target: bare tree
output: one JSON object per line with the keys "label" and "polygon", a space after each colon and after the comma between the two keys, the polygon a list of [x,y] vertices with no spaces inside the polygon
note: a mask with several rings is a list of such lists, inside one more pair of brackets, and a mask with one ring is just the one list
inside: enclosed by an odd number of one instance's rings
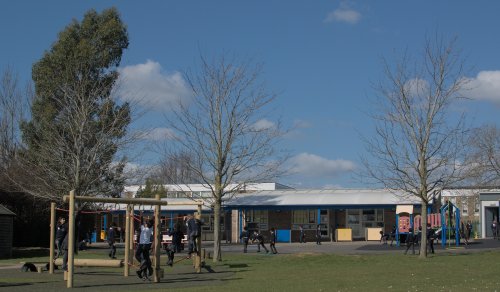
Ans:
{"label": "bare tree", "polygon": [[432,40],[427,38],[424,47],[422,59],[411,60],[406,54],[393,67],[385,60],[385,79],[378,85],[377,106],[373,116],[376,129],[374,137],[366,138],[366,148],[372,158],[363,158],[368,177],[390,190],[404,192],[406,196],[420,199],[421,204],[422,230],[420,257],[427,257],[427,239],[426,232],[428,204],[435,192],[446,186],[450,186],[462,179],[464,174],[465,144],[464,116],[458,113],[451,108],[454,101],[462,97],[461,93],[467,81],[463,76],[463,62],[455,48],[455,40],[447,41],[437,36]]}
{"label": "bare tree", "polygon": [[22,146],[20,135],[20,123],[26,117],[28,112],[31,93],[29,84],[24,91],[20,88],[18,78],[14,71],[10,68],[6,68],[0,77],[0,157],[2,189],[6,190],[11,189],[11,178],[15,177],[17,166],[15,162],[16,155],[18,151]]}
{"label": "bare tree", "polygon": [[[266,118],[268,114],[265,110],[275,98],[274,94],[268,94],[258,79],[261,68],[248,62],[235,63],[222,57],[210,62],[201,56],[201,66],[198,72],[187,72],[185,77],[193,93],[192,100],[182,103],[173,111],[173,117],[168,119],[169,124],[176,131],[176,147],[183,155],[171,156],[179,158],[175,164],[188,171],[204,185],[211,190],[211,196],[202,199],[213,208],[214,220],[214,261],[221,260],[220,240],[221,242],[220,221],[221,211],[223,201],[235,195],[249,183],[273,179],[278,175],[283,158],[276,155],[274,146],[283,133],[279,123],[271,123]],[[187,154],[191,159],[183,159]]]}
{"label": "bare tree", "polygon": [[472,149],[470,159],[472,163],[471,170],[471,177],[475,179],[478,184],[496,187],[500,184],[500,130],[494,125],[487,125],[471,131],[470,142]]}
{"label": "bare tree", "polygon": [[[91,100],[96,96],[102,96],[103,85],[95,83],[91,89],[87,88],[83,91],[76,90],[71,87],[79,88],[79,85],[65,86],[60,88],[63,97],[52,98],[52,102],[61,110],[54,123],[47,123],[43,125],[43,134],[30,141],[30,151],[19,157],[23,166],[25,174],[31,178],[29,183],[23,185],[24,190],[35,196],[54,200],[58,200],[70,190],[76,190],[79,195],[92,196],[99,194],[104,195],[117,195],[121,192],[125,179],[122,175],[125,164],[125,158],[115,161],[117,151],[133,140],[132,136],[127,135],[126,127],[130,122],[130,109],[127,103],[118,107],[110,96],[99,101]],[[88,83],[87,79],[81,83]]]}

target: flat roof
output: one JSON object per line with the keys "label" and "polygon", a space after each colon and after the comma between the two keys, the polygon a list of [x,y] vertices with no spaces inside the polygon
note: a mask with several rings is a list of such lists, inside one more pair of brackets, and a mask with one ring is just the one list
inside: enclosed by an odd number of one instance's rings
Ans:
{"label": "flat roof", "polygon": [[297,207],[302,206],[358,206],[375,205],[383,206],[390,205],[397,205],[420,204],[420,200],[414,196],[409,195],[402,192],[396,192],[388,190],[349,189],[348,189],[340,190],[290,190],[262,191],[251,193],[241,194],[234,198],[224,202],[224,207],[227,208],[247,207],[280,206]]}

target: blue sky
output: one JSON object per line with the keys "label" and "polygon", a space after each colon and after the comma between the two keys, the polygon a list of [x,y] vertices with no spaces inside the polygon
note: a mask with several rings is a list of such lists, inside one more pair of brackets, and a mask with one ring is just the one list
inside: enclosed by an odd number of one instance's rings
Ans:
{"label": "blue sky", "polygon": [[[500,124],[500,16],[500,1],[233,1],[29,1],[20,0],[3,2],[0,12],[0,32],[1,40],[0,69],[11,66],[23,81],[30,78],[32,64],[38,60],[57,38],[57,34],[74,18],[80,20],[89,8],[100,10],[113,6],[117,7],[128,28],[130,44],[122,59],[121,70],[128,77],[130,90],[140,90],[156,110],[140,122],[145,125],[159,128],[157,133],[168,132],[161,118],[161,112],[168,111],[163,102],[183,95],[186,91],[180,71],[194,67],[200,54],[217,55],[227,52],[243,58],[251,57],[264,64],[263,78],[268,89],[279,94],[276,104],[284,122],[296,128],[283,142],[283,147],[291,151],[298,175],[283,178],[279,181],[299,188],[348,187],[361,187],[361,183],[352,177],[352,171],[361,167],[359,160],[365,149],[358,135],[372,135],[372,123],[366,113],[370,111],[369,100],[375,93],[372,85],[382,79],[382,57],[394,62],[403,50],[416,54],[422,49],[425,36],[437,31],[447,37],[458,36],[457,44],[471,69],[467,76],[475,86],[471,100],[463,104],[467,111],[468,120],[473,124]],[[140,163],[151,164],[156,160],[151,153]]]}

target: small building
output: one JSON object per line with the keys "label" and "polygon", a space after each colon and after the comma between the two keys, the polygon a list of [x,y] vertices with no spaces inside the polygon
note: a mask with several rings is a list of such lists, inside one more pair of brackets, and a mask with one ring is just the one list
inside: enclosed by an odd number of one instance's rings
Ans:
{"label": "small building", "polygon": [[493,237],[493,232],[491,228],[491,224],[494,220],[498,222],[499,221],[500,199],[500,190],[491,190],[487,191],[482,191],[479,195],[480,206],[480,210],[481,232],[482,238]]}
{"label": "small building", "polygon": [[8,258],[12,257],[13,230],[13,221],[15,214],[4,206],[0,204],[0,258]]}

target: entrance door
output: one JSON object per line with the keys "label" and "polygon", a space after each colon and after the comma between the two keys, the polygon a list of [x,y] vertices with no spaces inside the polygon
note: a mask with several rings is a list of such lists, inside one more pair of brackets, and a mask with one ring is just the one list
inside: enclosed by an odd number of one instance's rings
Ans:
{"label": "entrance door", "polygon": [[493,233],[491,229],[491,224],[494,218],[498,221],[499,209],[498,207],[485,207],[485,221],[486,237],[493,237]]}
{"label": "entrance door", "polygon": [[352,237],[355,238],[359,238],[364,236],[363,230],[361,222],[361,218],[362,214],[360,209],[348,209],[347,212],[347,227],[352,229]]}

